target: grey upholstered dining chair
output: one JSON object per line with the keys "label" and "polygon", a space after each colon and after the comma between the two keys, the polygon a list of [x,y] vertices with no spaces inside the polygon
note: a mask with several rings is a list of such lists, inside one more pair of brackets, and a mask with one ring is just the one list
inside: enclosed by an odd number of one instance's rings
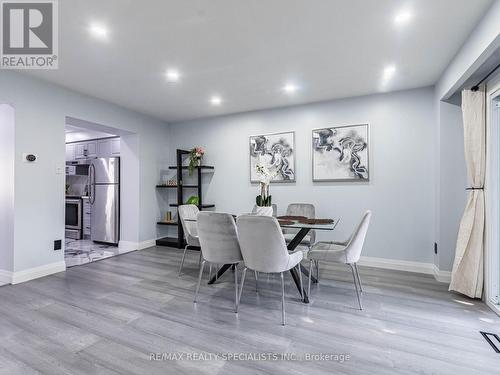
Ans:
{"label": "grey upholstered dining chair", "polygon": [[314,262],[322,261],[340,263],[349,265],[351,269],[359,306],[362,311],[362,304],[361,300],[362,286],[357,264],[359,260],[371,218],[371,211],[367,210],[364,214],[356,229],[347,241],[339,242],[317,242],[308,253],[307,257],[310,261],[308,287],[308,295],[310,295],[312,267]]}
{"label": "grey upholstered dining chair", "polygon": [[240,248],[236,226],[233,216],[227,213],[215,212],[199,212],[197,220],[199,237],[201,246],[202,260],[194,298],[196,304],[205,263],[216,264],[234,264],[235,290],[235,312],[238,312],[239,299],[238,286],[238,274],[237,264],[243,260]]}
{"label": "grey upholstered dining chair", "polygon": [[[182,226],[184,233],[184,237],[186,241],[186,245],[183,253],[182,260],[180,266],[178,275],[180,276],[181,274],[186,255],[187,249],[195,247],[197,250],[200,246],[200,244],[198,236],[197,225],[196,221],[185,221],[188,220],[196,220],[199,210],[197,206],[192,204],[185,205],[178,206],[178,216]],[[201,259],[201,252],[200,254],[200,261]]]}
{"label": "grey upholstered dining chair", "polygon": [[[288,205],[286,212],[286,216],[303,216],[307,218],[315,218],[315,206],[311,204],[303,203],[293,203]],[[306,246],[309,250],[315,242],[316,234],[314,230],[310,230],[308,234],[303,239],[300,244]],[[287,243],[291,242],[297,233],[298,233],[299,229],[284,228],[283,231],[284,237]]]}
{"label": "grey upholstered dining chair", "polygon": [[[239,242],[245,265],[241,279],[240,294],[240,299],[243,290],[244,282],[247,268],[258,272],[269,273],[280,273],[282,292],[282,324],[285,325],[285,296],[284,277],[283,273],[299,265],[303,257],[303,252],[299,251],[293,253],[289,253],[280,227],[276,218],[267,216],[244,215],[237,218],[237,223]],[[299,271],[300,283],[302,292],[302,279],[300,269]]]}

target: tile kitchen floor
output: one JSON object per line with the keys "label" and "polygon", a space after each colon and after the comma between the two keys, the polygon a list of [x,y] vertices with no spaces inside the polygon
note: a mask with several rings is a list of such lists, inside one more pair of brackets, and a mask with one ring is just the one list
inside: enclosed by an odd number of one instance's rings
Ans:
{"label": "tile kitchen floor", "polygon": [[70,267],[85,264],[118,255],[118,247],[95,243],[89,240],[83,240],[65,239],[65,257],[66,267]]}

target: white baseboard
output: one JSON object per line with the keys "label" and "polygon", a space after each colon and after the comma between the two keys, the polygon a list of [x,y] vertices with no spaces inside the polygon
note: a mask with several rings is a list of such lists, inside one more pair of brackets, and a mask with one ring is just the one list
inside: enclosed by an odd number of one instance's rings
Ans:
{"label": "white baseboard", "polygon": [[140,250],[151,247],[156,245],[156,239],[150,239],[152,240],[141,241],[143,242],[124,241],[120,241],[119,244],[119,253],[122,254],[127,253],[133,251]]}
{"label": "white baseboard", "polygon": [[138,242],[128,241],[119,241],[119,245],[118,246],[120,255],[121,254],[122,254],[137,250],[138,250]]}
{"label": "white baseboard", "polygon": [[144,241],[143,241],[139,243],[138,249],[140,250],[155,246],[156,246],[156,239],[152,239]]}
{"label": "white baseboard", "polygon": [[12,273],[11,282],[12,284],[16,284],[24,282],[38,278],[61,272],[66,270],[66,265],[64,261],[54,263],[32,268]]}
{"label": "white baseboard", "polygon": [[362,266],[366,266],[378,268],[395,270],[427,274],[433,275],[438,282],[449,283],[451,279],[451,273],[447,271],[441,271],[432,263],[427,263],[401,260],[372,257],[363,256],[360,260],[358,264]]}
{"label": "white baseboard", "polygon": [[447,283],[449,284],[451,281],[451,272],[449,271],[443,271],[439,269],[435,264],[434,267],[434,273],[433,273],[436,280],[440,282]]}
{"label": "white baseboard", "polygon": [[10,284],[12,280],[12,272],[0,269],[0,286]]}

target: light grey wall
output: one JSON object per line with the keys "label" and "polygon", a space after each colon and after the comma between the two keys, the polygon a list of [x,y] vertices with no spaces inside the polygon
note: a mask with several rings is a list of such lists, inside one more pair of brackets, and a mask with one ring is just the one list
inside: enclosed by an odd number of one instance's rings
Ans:
{"label": "light grey wall", "polygon": [[[236,213],[249,212],[253,206],[258,186],[249,182],[248,136],[252,135],[286,131],[296,131],[296,183],[271,185],[271,193],[280,213],[284,212],[289,202],[309,202],[315,204],[318,217],[337,217],[342,220],[334,233],[318,233],[319,239],[342,239],[349,235],[367,208],[373,211],[372,225],[368,234],[364,255],[368,256],[431,263],[433,259],[434,225],[434,193],[435,179],[433,170],[435,161],[435,119],[432,88],[419,89],[333,101],[281,109],[261,111],[199,120],[171,125],[172,144],[187,149],[197,145],[206,146],[205,163],[215,165],[215,174],[204,177],[207,182],[205,202],[214,202],[219,210]],[[313,183],[311,175],[311,132],[313,128],[369,122],[371,134],[371,181],[367,183]]]}
{"label": "light grey wall", "polygon": [[[15,210],[14,233],[14,272],[61,261],[64,254],[60,251],[53,251],[53,240],[64,238],[64,194],[65,174],[56,174],[56,167],[64,167],[65,159],[65,138],[64,129],[66,116],[102,124],[131,133],[136,134],[136,161],[139,165],[139,185],[128,190],[128,196],[139,197],[139,205],[123,212],[122,220],[134,220],[141,225],[128,224],[123,227],[122,239],[132,241],[136,238],[140,241],[150,240],[162,235],[155,223],[159,215],[154,188],[161,170],[170,163],[169,140],[168,126],[164,122],[109,103],[68,90],[28,76],[12,72],[0,71],[0,102],[12,104],[16,112],[15,153]],[[32,165],[21,162],[22,152],[32,152],[39,155],[39,161]],[[122,202],[122,207],[130,203],[125,198]]]}
{"label": "light grey wall", "polygon": [[0,184],[0,270],[12,271],[13,263],[14,231],[14,139],[15,135],[14,131],[15,117],[14,109],[10,105],[4,104],[0,104],[0,169],[1,173]]}

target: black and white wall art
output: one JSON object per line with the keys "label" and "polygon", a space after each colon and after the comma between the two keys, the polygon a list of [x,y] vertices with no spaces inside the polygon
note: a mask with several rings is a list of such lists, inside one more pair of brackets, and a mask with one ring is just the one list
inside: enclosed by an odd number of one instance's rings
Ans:
{"label": "black and white wall art", "polygon": [[262,135],[250,136],[250,178],[251,182],[259,182],[259,177],[256,172],[256,165],[261,164],[267,167],[274,172],[275,176],[271,182],[295,182],[295,132],[286,132],[284,133],[279,133]]}
{"label": "black and white wall art", "polygon": [[353,125],[318,129],[314,129],[312,133],[312,167],[313,181],[369,181],[369,124],[362,124],[360,125]]}

